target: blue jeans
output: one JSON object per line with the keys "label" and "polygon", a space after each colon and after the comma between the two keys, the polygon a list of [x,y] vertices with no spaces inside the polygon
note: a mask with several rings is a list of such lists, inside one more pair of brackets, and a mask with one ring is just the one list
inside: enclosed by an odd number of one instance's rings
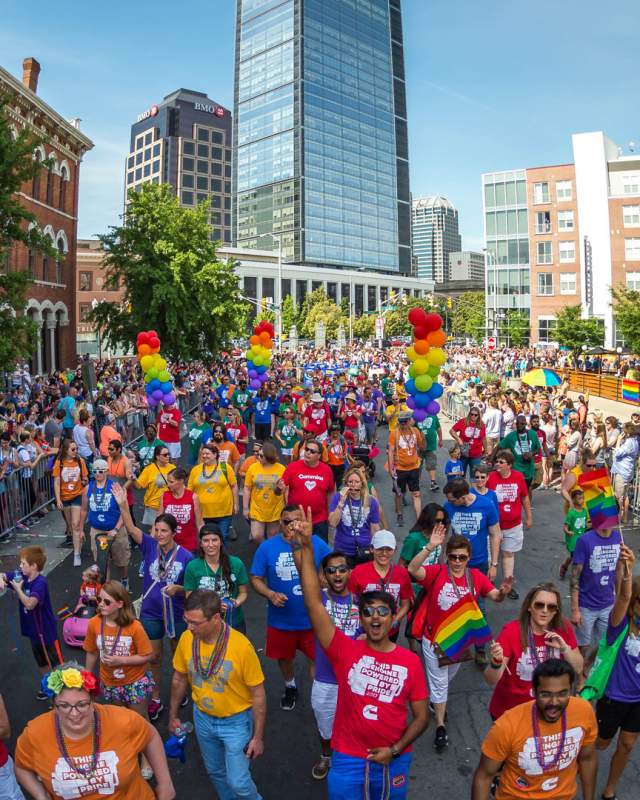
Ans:
{"label": "blue jeans", "polygon": [[469,472],[469,478],[472,479],[473,477],[473,471],[477,465],[481,463],[482,459],[479,457],[460,457],[463,464],[464,471],[462,477],[466,478],[467,468]]}
{"label": "blue jeans", "polygon": [[[384,769],[381,765],[366,761],[366,759],[350,756],[334,751],[332,755],[331,766],[328,778],[329,800],[352,800],[364,797],[365,775],[367,763],[369,767],[369,795],[368,800],[380,800],[384,797],[383,790]],[[390,800],[404,800],[407,796],[409,785],[409,772],[411,761],[410,752],[393,759],[389,765]]]}
{"label": "blue jeans", "polygon": [[220,718],[209,715],[194,706],[194,725],[204,764],[220,800],[262,800],[250,772],[250,762],[244,751],[252,736],[252,713],[250,709],[228,717]]}
{"label": "blue jeans", "polygon": [[232,520],[232,515],[227,516],[214,518],[205,518],[204,522],[213,522],[219,526],[222,535],[223,541],[226,544],[228,540],[229,530],[231,526]]}

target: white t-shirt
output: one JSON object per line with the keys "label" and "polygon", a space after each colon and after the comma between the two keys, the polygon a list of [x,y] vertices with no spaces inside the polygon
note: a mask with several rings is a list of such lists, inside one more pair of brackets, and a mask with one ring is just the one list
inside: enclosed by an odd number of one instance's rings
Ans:
{"label": "white t-shirt", "polygon": [[486,429],[486,436],[490,438],[497,438],[501,436],[502,413],[499,409],[489,408],[484,413],[483,419]]}

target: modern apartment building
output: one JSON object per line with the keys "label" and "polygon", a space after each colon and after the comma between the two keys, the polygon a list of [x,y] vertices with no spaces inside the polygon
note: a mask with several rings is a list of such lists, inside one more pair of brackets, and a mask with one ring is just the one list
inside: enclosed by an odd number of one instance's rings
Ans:
{"label": "modern apartment building", "polygon": [[447,282],[450,278],[449,254],[461,251],[461,237],[459,233],[458,212],[448,199],[440,195],[436,195],[412,200],[412,234],[413,254],[416,261],[417,276],[434,281],[436,285]]}
{"label": "modern apartment building", "polygon": [[530,316],[532,344],[553,344],[556,313],[564,306],[581,304],[583,316],[593,316],[603,321],[606,347],[614,347],[622,343],[617,335],[609,287],[621,284],[640,290],[640,154],[626,154],[602,132],[576,134],[572,135],[573,163],[482,175],[486,250],[487,324],[489,333],[503,332],[509,309],[519,309]]}
{"label": "modern apartment building", "polygon": [[130,189],[138,189],[145,183],[168,183],[174,187],[182,205],[193,208],[198,202],[211,198],[212,240],[227,244],[231,243],[231,203],[232,129],[231,112],[202,93],[181,88],[139,114],[137,120],[131,127],[130,150],[125,162],[125,198]]}
{"label": "modern apartment building", "polygon": [[281,251],[285,261],[317,268],[374,270],[410,274],[411,266],[409,173],[402,26],[400,0],[237,0],[234,120],[234,246]]}

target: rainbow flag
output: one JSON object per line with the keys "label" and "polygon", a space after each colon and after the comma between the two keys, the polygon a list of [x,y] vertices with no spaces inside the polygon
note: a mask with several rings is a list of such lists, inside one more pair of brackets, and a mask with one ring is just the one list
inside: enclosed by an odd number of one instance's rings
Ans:
{"label": "rainbow flag", "polygon": [[606,466],[598,469],[582,472],[578,477],[578,486],[585,492],[585,504],[589,515],[591,528],[595,530],[609,529],[619,525],[618,506],[613,491],[609,474]]}
{"label": "rainbow flag", "polygon": [[492,633],[475,599],[470,594],[463,597],[453,606],[449,610],[432,633],[431,639],[449,659],[454,660],[470,647],[483,645],[491,639]]}
{"label": "rainbow flag", "polygon": [[622,397],[623,401],[638,404],[640,404],[640,382],[628,379],[623,379],[622,384]]}

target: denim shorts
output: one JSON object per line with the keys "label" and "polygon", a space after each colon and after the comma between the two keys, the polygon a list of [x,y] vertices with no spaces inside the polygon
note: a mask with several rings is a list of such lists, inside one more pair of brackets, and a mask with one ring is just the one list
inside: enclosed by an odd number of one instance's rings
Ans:
{"label": "denim shorts", "polygon": [[[167,636],[164,620],[160,618],[153,618],[146,616],[142,616],[140,621],[150,640],[160,640]],[[187,627],[183,619],[175,619],[175,635],[176,641],[183,634]]]}
{"label": "denim shorts", "polygon": [[[334,751],[332,758],[331,767],[328,777],[328,788],[329,800],[350,800],[364,796],[366,770],[369,769],[370,798],[379,798],[383,796],[383,788],[385,768],[376,763],[370,762],[363,758],[358,758]],[[388,796],[390,800],[403,800],[407,797],[409,786],[409,773],[412,753],[408,752],[403,754],[392,760],[388,767],[389,792]]]}

